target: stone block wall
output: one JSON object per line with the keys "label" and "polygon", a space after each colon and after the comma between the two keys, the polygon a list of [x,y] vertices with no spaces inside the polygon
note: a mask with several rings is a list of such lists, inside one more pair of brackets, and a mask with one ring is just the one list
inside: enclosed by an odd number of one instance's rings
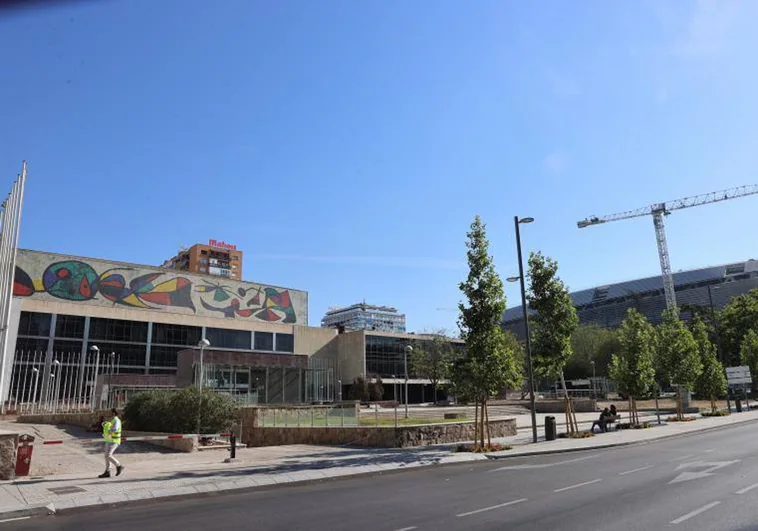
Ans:
{"label": "stone block wall", "polygon": [[0,433],[0,480],[11,480],[15,478],[16,455],[18,444],[18,439],[19,435],[15,433],[5,432]]}
{"label": "stone block wall", "polygon": [[[249,447],[301,444],[332,445],[349,444],[354,446],[384,448],[399,448],[472,441],[475,433],[474,422],[462,422],[396,427],[391,426],[365,427],[361,426],[343,427],[265,427],[243,424],[242,441]],[[504,437],[516,435],[516,421],[512,419],[490,420],[492,437]]]}
{"label": "stone block wall", "polygon": [[[265,425],[273,424],[275,418],[286,416],[290,418],[297,417],[298,410],[303,424],[309,424],[311,416],[311,411],[315,412],[317,417],[323,417],[326,411],[334,410],[345,409],[344,417],[354,419],[357,423],[360,418],[360,403],[356,401],[348,401],[335,404],[325,405],[287,406],[278,406],[274,407],[260,406],[244,407],[240,409],[240,419],[243,427],[256,427]],[[333,412],[332,416],[337,416]]]}

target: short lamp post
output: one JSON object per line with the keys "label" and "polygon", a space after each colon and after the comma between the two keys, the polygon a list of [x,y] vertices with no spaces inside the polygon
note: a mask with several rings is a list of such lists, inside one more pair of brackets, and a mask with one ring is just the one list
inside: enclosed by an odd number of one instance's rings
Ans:
{"label": "short lamp post", "polygon": [[405,414],[405,419],[409,419],[408,404],[408,357],[412,354],[413,348],[411,345],[405,346],[404,367],[404,377],[405,381],[404,385],[405,403],[405,409],[404,416]]}
{"label": "short lamp post", "polygon": [[210,346],[210,343],[207,339],[203,338],[198,342],[198,346],[200,349],[199,366],[198,397],[197,429],[198,439],[199,444],[199,437],[201,430],[201,419],[202,397],[204,369],[203,361],[205,348]]}
{"label": "short lamp post", "polygon": [[514,215],[514,221],[517,244],[517,249],[519,273],[519,277],[511,277],[506,280],[509,282],[514,282],[519,281],[521,294],[523,315],[525,334],[525,343],[528,366],[528,378],[530,397],[532,432],[534,444],[538,441],[534,381],[528,314],[525,285],[525,278],[523,265],[522,250],[520,234],[520,225],[531,223],[535,220],[530,217],[520,218]]}

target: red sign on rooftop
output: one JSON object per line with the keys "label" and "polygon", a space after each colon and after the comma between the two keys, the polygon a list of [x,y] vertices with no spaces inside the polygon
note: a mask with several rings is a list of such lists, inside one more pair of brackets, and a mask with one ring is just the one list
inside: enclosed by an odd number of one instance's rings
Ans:
{"label": "red sign on rooftop", "polygon": [[227,250],[236,251],[236,245],[230,244],[227,243],[223,241],[219,241],[214,239],[210,239],[208,245],[212,247],[215,247]]}

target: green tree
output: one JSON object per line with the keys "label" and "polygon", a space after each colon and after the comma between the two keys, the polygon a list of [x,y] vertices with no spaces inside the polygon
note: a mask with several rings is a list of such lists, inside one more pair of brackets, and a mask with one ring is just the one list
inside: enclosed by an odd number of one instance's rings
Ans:
{"label": "green tree", "polygon": [[680,421],[683,417],[682,394],[683,389],[687,390],[693,387],[702,372],[702,365],[698,345],[692,333],[679,317],[677,309],[666,309],[663,314],[663,321],[658,327],[658,336],[656,356],[656,363],[660,381],[677,385],[677,415]]}
{"label": "green tree", "polygon": [[750,368],[750,372],[753,379],[753,387],[756,388],[756,380],[758,380],[758,333],[753,329],[747,331],[742,340],[739,351],[740,359],[741,364],[746,365]]}
{"label": "green tree", "polygon": [[[538,252],[530,255],[528,263],[529,269],[529,282],[528,305],[534,310],[532,344],[533,361],[535,373],[540,376],[560,378],[564,389],[566,389],[563,369],[573,354],[571,338],[578,325],[578,318],[568,289],[557,275],[558,263]],[[577,431],[576,420],[570,399],[566,392],[566,408],[567,424],[571,433]]]}
{"label": "green tree", "polygon": [[348,392],[348,395],[351,400],[356,400],[362,402],[368,402],[370,399],[370,392],[369,385],[366,379],[360,375],[354,378]]}
{"label": "green tree", "polygon": [[629,396],[630,424],[635,425],[639,423],[636,404],[636,399],[647,394],[655,383],[655,369],[654,362],[656,335],[654,327],[649,323],[644,315],[634,309],[630,308],[618,332],[619,353],[612,356],[612,361],[609,369],[611,378],[617,382],[620,391]]}
{"label": "green tree", "polygon": [[451,339],[444,329],[424,333],[431,336],[431,340],[415,342],[411,357],[411,367],[416,376],[430,380],[433,388],[434,403],[437,404],[437,391],[440,382],[449,378],[455,354]]}
{"label": "green tree", "polygon": [[487,400],[505,387],[514,386],[521,380],[521,372],[516,362],[513,350],[509,350],[501,324],[502,316],[507,304],[501,280],[495,269],[492,258],[489,254],[489,243],[486,236],[486,227],[477,215],[467,234],[467,257],[469,268],[467,279],[458,285],[467,302],[460,302],[458,323],[462,339],[466,342],[467,356],[457,359],[452,374],[457,391],[475,401],[475,420],[477,428],[477,440],[481,448],[485,446],[485,432],[488,446],[490,442],[487,408]]}
{"label": "green tree", "polygon": [[615,331],[592,324],[578,326],[571,338],[573,354],[566,364],[564,371],[566,379],[575,379],[584,378],[592,375],[592,362],[595,361],[595,372],[597,376],[608,375],[608,370],[613,353],[618,352],[620,346],[618,337]]}
{"label": "green tree", "polygon": [[758,289],[754,289],[749,292],[732,298],[728,304],[718,313],[718,318],[722,350],[726,364],[730,365],[737,361],[743,339],[750,330],[758,331]]}
{"label": "green tree", "polygon": [[377,374],[374,379],[375,380],[368,385],[369,398],[372,401],[378,402],[382,400],[384,395],[384,391],[383,382],[380,376]]}
{"label": "green tree", "polygon": [[695,385],[696,393],[701,397],[707,397],[711,402],[712,411],[716,412],[717,408],[716,399],[725,393],[727,384],[724,368],[717,356],[717,350],[711,339],[712,329],[697,314],[690,323],[690,329],[697,344],[702,365],[702,372]]}

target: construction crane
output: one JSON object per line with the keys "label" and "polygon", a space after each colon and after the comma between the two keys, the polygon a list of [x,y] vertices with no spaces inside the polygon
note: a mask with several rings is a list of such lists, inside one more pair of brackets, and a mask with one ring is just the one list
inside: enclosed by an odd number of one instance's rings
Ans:
{"label": "construction crane", "polygon": [[675,292],[665,231],[664,216],[668,215],[673,211],[758,194],[758,185],[747,185],[729,189],[651,205],[638,209],[600,217],[596,216],[591,216],[577,223],[578,229],[610,222],[652,215],[655,229],[666,303],[668,308],[676,308]]}

